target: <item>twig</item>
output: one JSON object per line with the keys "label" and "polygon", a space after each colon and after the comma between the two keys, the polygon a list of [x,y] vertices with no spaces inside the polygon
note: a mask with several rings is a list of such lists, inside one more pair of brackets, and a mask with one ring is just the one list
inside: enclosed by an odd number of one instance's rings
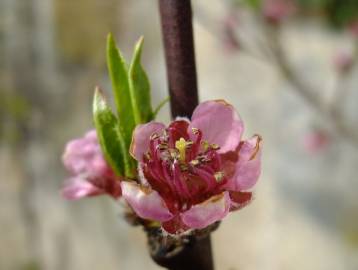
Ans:
{"label": "twig", "polygon": [[192,13],[190,0],[159,0],[159,4],[165,53],[170,100],[171,109],[173,118],[177,116],[183,116],[190,117],[198,102],[197,80],[196,73],[194,45],[192,23]]}
{"label": "twig", "polygon": [[[204,9],[198,8],[196,14],[195,19],[198,24],[215,39],[222,38],[221,28],[216,26],[220,25],[223,27],[223,22],[206,13],[202,11]],[[254,59],[258,60],[263,63],[266,63],[270,61],[270,57],[267,51],[262,51],[260,54],[260,51],[254,50],[248,44],[238,37],[234,30],[232,33],[239,42],[239,47],[238,52],[241,52]],[[231,7],[230,10],[232,11],[236,7]],[[245,33],[242,34],[245,35]]]}
{"label": "twig", "polygon": [[330,112],[333,116],[334,117],[338,117],[340,114],[340,112],[344,106],[344,101],[345,101],[347,97],[348,92],[347,94],[348,89],[346,85],[347,80],[351,78],[353,71],[358,63],[358,42],[356,41],[355,40],[353,52],[352,58],[353,56],[352,62],[348,68],[348,70],[344,70],[339,72],[336,80],[335,86],[332,97],[331,96],[330,107]]}
{"label": "twig", "polygon": [[[291,66],[283,49],[279,36],[280,26],[271,26],[261,21],[265,39],[265,43],[261,40],[256,40],[258,47],[261,51],[261,55],[249,48],[247,44],[243,43],[239,36],[236,35],[236,38],[241,45],[240,51],[241,51],[263,63],[272,65],[276,64],[280,72],[293,87],[292,89],[296,91],[308,104],[330,123],[332,128],[330,131],[335,135],[342,136],[355,145],[358,146],[358,135],[355,129],[347,125],[344,120],[343,113],[341,108],[342,100],[333,104],[326,104],[320,96],[315,93],[314,89],[297,74]],[[205,23],[207,20],[199,20],[204,28],[215,36],[219,36],[212,31]],[[337,92],[341,89],[341,83],[337,81],[338,85],[335,95],[341,94]],[[358,46],[356,43],[356,51],[355,58],[358,59]]]}
{"label": "twig", "polygon": [[[159,5],[167,70],[168,84],[169,88],[172,117],[183,116],[190,117],[198,102],[197,82],[192,24],[192,17],[191,4],[190,0],[159,0]],[[176,237],[176,238],[165,236],[162,232],[155,230],[151,231],[147,231],[151,256],[156,263],[171,270],[183,270],[187,269],[204,270],[214,270],[211,247],[210,231],[200,237],[196,233],[189,237]]]}
{"label": "twig", "polygon": [[315,92],[310,85],[303,81],[292,68],[287,58],[282,46],[279,36],[279,28],[270,26],[264,25],[264,29],[267,39],[275,57],[278,67],[280,71],[286,79],[292,85],[294,90],[312,107],[326,119],[331,123],[333,129],[331,131],[336,135],[340,135],[347,139],[355,145],[358,146],[358,136],[353,128],[349,127],[344,122],[344,118],[341,111],[339,110],[332,114],[331,111],[319,96]]}

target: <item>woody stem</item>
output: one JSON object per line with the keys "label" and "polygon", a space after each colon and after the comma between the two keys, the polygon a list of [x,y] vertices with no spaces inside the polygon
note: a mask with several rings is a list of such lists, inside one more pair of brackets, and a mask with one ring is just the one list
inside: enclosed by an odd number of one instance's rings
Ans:
{"label": "woody stem", "polygon": [[[190,0],[159,0],[159,6],[166,63],[168,84],[170,96],[171,113],[173,118],[180,116],[190,117],[198,103],[197,79],[196,72],[194,46],[191,3]],[[164,236],[156,234],[159,233],[154,231],[148,233],[151,256],[156,263],[171,270],[182,270],[186,269],[207,270],[214,270],[212,254],[210,234],[200,238],[195,236],[187,237],[178,247]]]}

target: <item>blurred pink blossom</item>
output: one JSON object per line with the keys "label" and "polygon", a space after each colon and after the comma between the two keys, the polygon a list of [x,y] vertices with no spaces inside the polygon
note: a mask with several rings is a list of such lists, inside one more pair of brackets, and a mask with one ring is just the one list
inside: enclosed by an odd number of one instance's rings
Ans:
{"label": "blurred pink blossom", "polygon": [[356,20],[352,22],[348,25],[348,30],[351,35],[356,38],[358,38],[358,20]]}
{"label": "blurred pink blossom", "polygon": [[352,52],[351,52],[347,50],[341,50],[337,51],[334,57],[333,62],[336,69],[340,72],[345,72],[349,70],[352,66],[353,62],[353,57]]}
{"label": "blurred pink blossom", "polygon": [[240,49],[240,43],[236,36],[235,31],[235,27],[236,29],[238,22],[238,17],[232,14],[228,14],[230,15],[226,16],[223,22],[222,42],[227,52],[233,52]]}
{"label": "blurred pink blossom", "polygon": [[67,199],[74,200],[84,197],[106,194],[111,196],[116,199],[121,196],[121,189],[119,179],[107,163],[104,158],[100,148],[95,130],[88,131],[84,137],[73,140],[67,143],[62,159],[65,166],[72,176],[66,180],[65,185],[62,191],[62,195]]}
{"label": "blurred pink blossom", "polygon": [[328,146],[330,139],[326,132],[325,132],[321,130],[315,130],[305,135],[303,139],[303,143],[306,150],[308,152],[312,154],[315,154],[323,150]]}
{"label": "blurred pink blossom", "polygon": [[139,217],[161,222],[163,229],[169,233],[176,234],[192,229],[204,228],[213,223],[224,218],[229,212],[242,208],[252,200],[252,194],[249,190],[256,184],[261,170],[261,138],[257,135],[248,140],[240,141],[244,128],[243,123],[239,116],[231,105],[222,100],[202,102],[195,110],[192,116],[192,121],[180,118],[172,122],[167,128],[164,124],[157,122],[151,122],[135,127],[130,153],[139,163],[141,179],[140,183],[121,181],[123,196]]}
{"label": "blurred pink blossom", "polygon": [[294,2],[291,0],[263,0],[263,10],[262,10],[264,18],[270,23],[276,24],[280,23],[289,16],[293,14],[296,10],[296,6]]}

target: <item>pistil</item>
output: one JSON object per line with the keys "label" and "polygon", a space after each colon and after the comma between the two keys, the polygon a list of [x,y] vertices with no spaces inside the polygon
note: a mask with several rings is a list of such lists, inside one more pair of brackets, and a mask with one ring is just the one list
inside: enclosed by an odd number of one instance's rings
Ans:
{"label": "pistil", "polygon": [[179,152],[179,159],[181,162],[185,162],[186,156],[186,151],[187,143],[184,138],[180,138],[179,140],[175,142],[175,147]]}

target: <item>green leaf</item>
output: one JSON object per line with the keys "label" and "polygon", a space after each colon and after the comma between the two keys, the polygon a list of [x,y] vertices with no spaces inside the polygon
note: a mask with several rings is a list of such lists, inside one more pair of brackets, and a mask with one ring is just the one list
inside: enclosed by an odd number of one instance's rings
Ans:
{"label": "green leaf", "polygon": [[112,85],[117,112],[120,124],[120,127],[123,132],[124,139],[128,148],[131,142],[132,134],[136,124],[135,119],[132,100],[127,70],[126,63],[121,53],[117,47],[113,36],[109,33],[107,40],[107,63]]}
{"label": "green leaf", "polygon": [[94,121],[101,148],[103,152],[106,159],[117,174],[121,176],[132,176],[133,161],[131,161],[127,147],[124,138],[122,130],[119,127],[119,123],[115,116],[112,112],[110,108],[107,104],[101,90],[97,87],[95,91],[93,103],[93,113]]}
{"label": "green leaf", "polygon": [[134,51],[132,60],[129,71],[129,81],[131,92],[132,102],[134,110],[134,113],[136,124],[150,122],[153,118],[153,113],[151,104],[150,85],[147,75],[143,68],[141,64],[141,57],[143,42],[143,38],[142,36],[136,44]]}

